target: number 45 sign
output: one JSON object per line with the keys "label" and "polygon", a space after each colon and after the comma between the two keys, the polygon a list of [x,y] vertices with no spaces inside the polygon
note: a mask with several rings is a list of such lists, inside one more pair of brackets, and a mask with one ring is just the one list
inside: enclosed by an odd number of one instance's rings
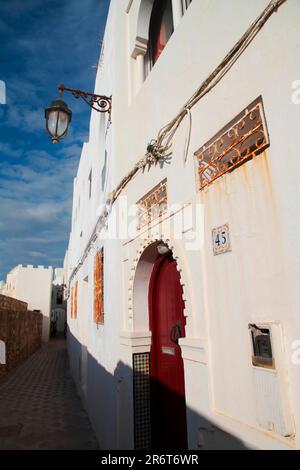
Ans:
{"label": "number 45 sign", "polygon": [[226,252],[231,251],[230,243],[229,230],[229,224],[225,224],[221,226],[213,229],[212,231],[213,251],[214,255],[222,254]]}

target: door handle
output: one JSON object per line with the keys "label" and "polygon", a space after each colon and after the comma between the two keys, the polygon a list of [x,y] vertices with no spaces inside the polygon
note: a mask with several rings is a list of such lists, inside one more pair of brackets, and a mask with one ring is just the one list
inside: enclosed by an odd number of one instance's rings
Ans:
{"label": "door handle", "polygon": [[179,322],[176,324],[172,326],[170,333],[170,339],[173,343],[178,344],[178,341],[181,336],[181,326]]}

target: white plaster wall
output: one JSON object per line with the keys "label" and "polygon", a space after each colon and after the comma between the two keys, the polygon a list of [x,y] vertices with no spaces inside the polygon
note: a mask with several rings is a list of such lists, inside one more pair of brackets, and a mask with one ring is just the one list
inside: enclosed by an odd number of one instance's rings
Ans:
{"label": "white plaster wall", "polygon": [[[205,224],[205,243],[202,250],[186,251],[184,243],[177,243],[176,248],[187,298],[186,313],[188,317],[187,339],[182,340],[188,410],[195,410],[189,419],[189,442],[191,449],[201,446],[207,437],[199,436],[204,419],[238,438],[249,447],[266,448],[282,448],[299,447],[300,407],[297,398],[300,391],[299,367],[291,362],[292,342],[300,337],[299,307],[300,253],[298,242],[300,231],[298,177],[300,166],[296,140],[300,119],[300,107],[291,102],[292,82],[298,78],[300,3],[296,0],[289,0],[272,17],[221,83],[192,110],[192,133],[187,164],[183,164],[183,151],[188,127],[185,120],[174,139],[172,163],[162,168],[158,166],[137,176],[124,192],[129,203],[134,203],[167,176],[169,203],[198,202],[204,204]],[[76,180],[74,184],[73,222],[69,248],[69,273],[78,263],[100,212],[99,204],[144,153],[150,140],[156,136],[159,129],[172,118],[268,3],[260,0],[246,1],[194,0],[181,21],[160,58],[137,93],[134,86],[135,60],[131,56],[136,33],[135,26],[140,0],[134,0],[127,14],[128,0],[112,0],[104,41],[103,57],[96,81],[95,92],[113,95],[112,125],[107,127],[107,119],[92,112],[89,143],[84,146]],[[133,426],[128,417],[128,410],[132,410],[130,383],[131,354],[136,346],[130,335],[139,335],[130,319],[130,280],[139,243],[135,241],[122,248],[124,241],[99,240],[76,276],[80,283],[88,274],[89,306],[80,304],[77,320],[68,320],[74,344],[70,350],[73,363],[81,348],[74,345],[81,340],[88,316],[88,339],[87,406],[102,447],[133,446],[131,430]],[[263,98],[271,145],[267,152],[216,182],[204,193],[197,193],[193,153],[260,94]],[[259,427],[256,417],[256,398],[253,381],[248,322],[275,321],[280,323],[283,333],[282,351],[275,358],[284,374],[278,370],[279,381],[283,383],[283,401],[287,404],[295,424],[296,438],[284,438]],[[97,327],[93,321],[93,259],[95,250],[105,244],[105,325]],[[217,257],[212,256],[211,229],[226,222],[230,225],[233,252]],[[129,432],[125,433],[124,416],[115,416],[122,400],[126,401]],[[112,377],[106,382],[119,391],[119,396],[101,389],[101,376]],[[107,155],[107,180],[103,191],[101,179],[106,149]],[[88,177],[91,167],[93,172],[92,198],[88,199]],[[81,211],[74,224],[74,215],[80,194]],[[132,339],[120,340],[122,330]],[[120,361],[128,367],[117,373]],[[106,425],[110,412],[113,417]]]}
{"label": "white plaster wall", "polygon": [[51,305],[52,285],[53,270],[51,266],[46,268],[42,266],[34,267],[30,265],[26,266],[18,265],[7,275],[7,284],[12,286],[11,290],[8,290],[6,295],[8,295],[17,299],[28,303],[28,310],[40,310],[43,315],[43,328],[42,337],[43,341],[48,341],[49,336]]}
{"label": "white plaster wall", "polygon": [[56,285],[62,285],[64,282],[64,269],[62,268],[56,268],[54,269],[53,278],[53,284]]}

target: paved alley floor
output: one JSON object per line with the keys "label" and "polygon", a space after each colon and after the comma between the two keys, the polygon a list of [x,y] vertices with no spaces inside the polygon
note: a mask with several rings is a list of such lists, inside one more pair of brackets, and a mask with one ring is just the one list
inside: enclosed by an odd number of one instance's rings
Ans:
{"label": "paved alley floor", "polygon": [[54,449],[98,449],[96,438],[89,421],[88,417],[76,392],[75,386],[69,371],[66,347],[66,341],[62,339],[54,339],[37,351],[14,371],[9,376],[0,386],[0,449]]}

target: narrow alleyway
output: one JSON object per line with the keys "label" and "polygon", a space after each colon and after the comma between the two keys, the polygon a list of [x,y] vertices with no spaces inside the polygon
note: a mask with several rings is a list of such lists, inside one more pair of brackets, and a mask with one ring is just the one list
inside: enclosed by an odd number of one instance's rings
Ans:
{"label": "narrow alleyway", "polygon": [[0,383],[0,449],[98,449],[97,442],[89,421],[88,417],[76,392],[75,386],[69,371],[66,347],[66,341],[62,339],[54,339],[44,346],[9,375],[5,382]]}

